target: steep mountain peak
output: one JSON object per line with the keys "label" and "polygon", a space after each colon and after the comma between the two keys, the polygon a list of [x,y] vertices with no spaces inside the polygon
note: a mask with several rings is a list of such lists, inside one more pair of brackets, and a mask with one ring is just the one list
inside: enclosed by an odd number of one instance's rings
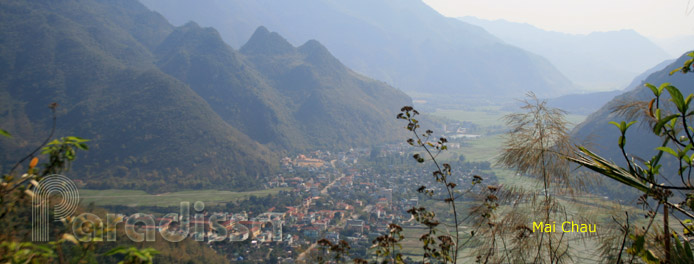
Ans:
{"label": "steep mountain peak", "polygon": [[179,28],[190,29],[200,28],[199,24],[198,24],[194,21],[190,21],[188,22]]}
{"label": "steep mountain peak", "polygon": [[[294,44],[301,43],[313,38],[320,40],[341,63],[357,72],[385,81],[404,90],[428,93],[445,93],[469,98],[470,93],[480,97],[501,96],[506,99],[522,96],[530,86],[539,95],[546,96],[566,91],[573,84],[552,65],[521,50],[505,44],[481,28],[443,16],[420,0],[362,0],[346,1],[326,0],[304,1],[249,1],[239,0],[211,1],[177,0],[174,9],[169,0],[140,0],[171,19],[178,21],[197,20],[216,27],[233,46],[242,44],[237,41],[254,35],[241,51],[248,54],[252,46],[258,46],[254,39],[268,36],[267,29],[258,31],[260,24],[281,34]],[[225,15],[211,15],[209,10],[219,11]]]}
{"label": "steep mountain peak", "polygon": [[313,39],[308,41],[298,48],[298,50],[301,54],[305,56],[305,60],[317,66],[324,67],[330,66],[331,67],[343,67],[342,63],[330,53],[330,51],[318,41]]}
{"label": "steep mountain peak", "polygon": [[327,49],[318,41],[313,39],[311,39],[302,45],[298,48],[301,53],[311,53],[320,52],[329,53]]}
{"label": "steep mountain peak", "polygon": [[259,26],[249,40],[240,50],[243,54],[254,54],[277,55],[289,54],[296,52],[296,49],[282,36],[275,32],[271,32],[263,26]]}
{"label": "steep mountain peak", "polygon": [[182,26],[175,28],[174,30],[156,49],[156,54],[168,54],[182,49],[180,48],[201,50],[210,53],[219,52],[217,51],[228,49],[228,47],[223,41],[219,33],[214,28],[202,28],[196,23],[191,21]]}
{"label": "steep mountain peak", "polygon": [[215,40],[222,40],[222,39],[218,31],[213,28],[209,27],[202,27],[194,21],[190,21],[185,24],[174,29],[175,32],[179,34],[185,34],[189,37],[202,37],[206,39]]}

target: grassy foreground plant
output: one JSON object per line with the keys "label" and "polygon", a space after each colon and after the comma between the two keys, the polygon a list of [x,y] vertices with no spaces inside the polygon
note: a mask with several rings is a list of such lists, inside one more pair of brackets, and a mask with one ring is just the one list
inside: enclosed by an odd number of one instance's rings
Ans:
{"label": "grassy foreground plant", "polygon": [[[616,110],[623,113],[630,113],[630,116],[640,115],[652,132],[661,139],[660,146],[655,149],[655,154],[646,162],[629,156],[625,149],[627,141],[626,132],[634,122],[611,122],[619,129],[620,135],[617,144],[627,165],[625,169],[582,146],[577,146],[574,157],[567,157],[572,161],[642,193],[640,201],[645,207],[650,207],[649,202],[657,203],[655,209],[649,209],[647,216],[650,220],[647,226],[642,229],[634,228],[624,230],[630,241],[629,245],[623,242],[622,247],[629,247],[625,251],[620,248],[617,260],[638,258],[647,263],[694,263],[694,255],[691,249],[690,240],[694,234],[694,187],[691,182],[692,170],[694,163],[693,137],[694,129],[691,125],[694,112],[691,106],[694,93],[685,97],[678,88],[668,83],[664,83],[657,87],[652,84],[644,85],[653,92],[653,98],[647,102],[634,102],[620,106]],[[685,74],[693,70],[694,52],[687,54],[692,58],[685,61],[683,66],[673,70],[670,75],[680,72]],[[663,167],[663,155],[671,155],[675,161],[675,168]],[[662,206],[662,229],[654,228],[653,224]],[[669,225],[673,216],[680,225],[682,233],[678,233]],[[631,255],[622,257],[622,251]]]}
{"label": "grassy foreground plant", "polygon": [[[542,194],[543,198],[539,205],[535,204],[536,199],[533,195],[533,205],[526,213],[534,215],[543,215],[543,223],[549,223],[566,213],[565,209],[552,194],[559,189],[570,190],[582,184],[571,177],[570,163],[564,157],[571,153],[570,138],[568,134],[568,123],[564,118],[566,113],[560,109],[548,107],[545,101],[540,100],[532,93],[528,93],[529,100],[525,100],[521,112],[507,115],[505,119],[509,129],[504,144],[504,148],[499,158],[499,163],[504,166],[515,170],[520,174],[538,178],[543,183]],[[549,263],[559,263],[564,262],[563,258],[568,258],[568,241],[564,239],[564,233],[559,234],[541,232],[535,241],[526,241],[534,245],[535,255],[532,259],[534,263],[549,261]]]}
{"label": "grassy foreground plant", "polygon": [[[530,94],[530,100],[523,107],[524,112],[505,116],[510,128],[499,163],[522,174],[536,177],[543,182],[542,194],[539,198],[536,191],[531,193],[518,188],[495,185],[482,186],[482,177],[475,175],[468,190],[464,191],[459,190],[458,184],[453,181],[451,165],[437,161],[438,154],[446,149],[446,138],[434,138],[430,129],[421,134],[418,118],[419,112],[408,106],[402,108],[398,118],[408,121],[406,127],[415,136],[406,142],[425,151],[424,155],[414,153],[413,158],[420,163],[430,160],[435,169],[432,175],[443,191],[443,201],[449,205],[454,223],[441,222],[434,212],[422,207],[409,209],[416,222],[425,226],[429,232],[420,236],[424,252],[421,263],[457,263],[461,257],[473,258],[479,263],[565,263],[571,259],[569,241],[563,233],[553,234],[535,233],[527,224],[536,220],[548,223],[559,217],[567,218],[566,210],[551,194],[553,190],[571,191],[574,187],[583,185],[583,179],[571,178],[570,162],[564,158],[572,152],[572,146],[569,142],[568,130],[563,111],[547,107],[545,103]],[[473,204],[462,210],[455,202],[465,196]],[[417,191],[431,197],[435,195],[433,189],[422,185]],[[463,222],[470,229],[468,239],[461,238]],[[470,246],[472,255],[462,256],[460,252],[466,246]],[[451,227],[454,231],[444,232],[441,227]]]}

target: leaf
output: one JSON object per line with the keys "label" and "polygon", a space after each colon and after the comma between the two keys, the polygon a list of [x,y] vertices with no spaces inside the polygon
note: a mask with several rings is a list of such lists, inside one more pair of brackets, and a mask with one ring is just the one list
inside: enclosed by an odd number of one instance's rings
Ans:
{"label": "leaf", "polygon": [[691,68],[691,66],[694,61],[694,59],[690,59],[686,61],[685,60],[684,67],[682,67],[682,72],[685,73],[689,72]]}
{"label": "leaf", "polygon": [[33,157],[29,165],[29,170],[33,169],[38,163],[39,159],[37,157]]}
{"label": "leaf", "polygon": [[660,135],[662,129],[665,124],[671,120],[680,116],[676,114],[672,114],[674,115],[671,115],[659,120],[653,128],[653,132],[658,135]]}
{"label": "leaf", "polygon": [[666,87],[671,85],[671,83],[667,82],[662,84],[658,87],[659,94],[662,94],[662,92],[665,88],[666,90]]}
{"label": "leaf", "polygon": [[669,147],[658,147],[655,149],[666,152],[674,156],[679,158],[678,155],[678,153],[674,151],[674,150]]}
{"label": "leaf", "polygon": [[672,75],[677,72],[683,69],[681,68],[683,67],[679,67],[675,69],[670,72],[669,75]]}
{"label": "leaf", "polygon": [[637,189],[643,193],[647,193],[651,192],[651,187],[642,180],[645,176],[634,174],[623,168],[591,152],[584,147],[578,145],[579,151],[577,151],[578,157],[566,157],[571,161],[579,164],[585,167],[622,183],[633,188]]}
{"label": "leaf", "polygon": [[125,248],[121,246],[121,247],[114,248],[104,254],[108,256],[118,254],[124,254],[128,252],[129,251]]}
{"label": "leaf", "polygon": [[136,251],[132,252],[131,253],[131,254],[137,257],[142,260],[147,260],[148,258],[141,253]]}
{"label": "leaf", "polygon": [[692,143],[690,143],[681,151],[680,152],[680,156],[684,156],[691,150],[693,146]]}
{"label": "leaf", "polygon": [[621,131],[622,131],[622,127],[621,124],[614,121],[610,121],[609,123],[614,125]]}
{"label": "leaf", "polygon": [[619,123],[612,121],[611,121],[608,123],[615,125],[620,131],[622,135],[624,135],[629,127],[635,123],[637,121],[632,121],[628,123],[627,124],[624,120]]}
{"label": "leaf", "polygon": [[646,83],[644,86],[648,87],[653,93],[656,97],[660,96],[660,91],[653,85],[649,83]]}
{"label": "leaf", "polygon": [[666,83],[668,85],[664,87],[667,89],[670,94],[672,98],[671,99],[675,104],[680,112],[681,113],[686,113],[685,103],[684,100],[683,96],[679,90],[675,87]]}
{"label": "leaf", "polygon": [[655,116],[653,114],[653,105],[656,99],[654,98],[653,100],[652,98],[648,105],[648,111],[647,113],[650,117],[655,118]]}
{"label": "leaf", "polygon": [[684,246],[684,249],[687,256],[690,260],[694,260],[694,253],[693,253],[689,243],[685,241],[683,242]]}
{"label": "leaf", "polygon": [[0,129],[0,135],[10,138],[12,137],[10,133],[7,131],[3,129]]}

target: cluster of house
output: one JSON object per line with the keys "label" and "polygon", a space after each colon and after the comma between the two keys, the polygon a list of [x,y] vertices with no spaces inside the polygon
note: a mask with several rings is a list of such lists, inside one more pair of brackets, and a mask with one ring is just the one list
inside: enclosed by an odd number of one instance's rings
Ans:
{"label": "cluster of house", "polygon": [[293,158],[285,157],[280,160],[281,167],[289,172],[293,172],[297,169],[305,169],[311,171],[316,171],[321,169],[328,169],[325,167],[334,168],[337,166],[346,167],[357,163],[359,158],[362,157],[370,151],[367,149],[362,148],[358,149],[351,149],[345,152],[332,153],[329,151],[322,151],[318,150],[304,154],[297,155]]}
{"label": "cluster of house", "polygon": [[[412,183],[426,184],[430,189],[442,194],[444,190],[430,178],[431,172],[425,168],[394,172],[387,171],[379,173],[372,168],[358,168],[353,163],[344,161],[356,160],[370,156],[368,151],[356,150],[341,154],[341,158],[327,152],[314,152],[303,155],[298,155],[295,159],[285,158],[282,165],[287,169],[304,170],[309,173],[298,174],[290,173],[279,175],[268,182],[269,186],[281,186],[293,188],[293,192],[305,198],[299,205],[278,210],[285,214],[285,232],[295,235],[293,241],[308,243],[324,238],[331,240],[345,239],[349,241],[358,240],[370,241],[374,237],[386,232],[389,223],[414,223],[408,210],[419,205],[418,195]],[[456,175],[460,175],[459,182],[469,182],[473,174],[478,173],[479,168],[473,166],[456,168]],[[307,167],[296,166],[307,160],[332,160],[321,167]],[[380,148],[381,153],[396,153],[407,151],[400,145],[387,145]],[[394,193],[398,194],[396,199]]]}
{"label": "cluster of house", "polygon": [[[323,238],[334,241],[346,240],[352,244],[369,244],[374,238],[387,232],[387,226],[391,223],[414,224],[408,210],[419,205],[418,197],[411,183],[422,182],[423,176],[428,174],[424,168],[395,173],[387,171],[383,174],[379,174],[372,168],[357,169],[352,162],[371,154],[363,149],[334,155],[329,152],[314,152],[282,160],[282,166],[288,171],[304,170],[304,173],[288,173],[278,175],[266,183],[267,187],[285,187],[292,188],[292,193],[304,197],[299,204],[280,208],[272,208],[263,214],[251,216],[245,213],[235,214],[200,212],[196,211],[193,216],[185,217],[176,215],[157,218],[151,216],[137,215],[126,218],[126,228],[133,234],[147,236],[149,232],[155,230],[170,237],[190,237],[199,241],[243,241],[250,240],[253,244],[282,243],[290,246],[307,245]],[[399,152],[404,151],[398,145],[381,148],[382,152]],[[473,171],[464,171],[465,176]]]}

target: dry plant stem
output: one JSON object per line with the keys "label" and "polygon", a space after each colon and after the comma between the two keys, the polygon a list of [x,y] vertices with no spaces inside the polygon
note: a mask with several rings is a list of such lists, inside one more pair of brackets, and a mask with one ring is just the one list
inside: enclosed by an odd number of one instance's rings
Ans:
{"label": "dry plant stem", "polygon": [[56,246],[56,250],[58,254],[58,260],[60,264],[65,264],[64,255],[63,253],[61,244],[57,244]]}
{"label": "dry plant stem", "polygon": [[[657,212],[660,207],[662,203],[659,201],[654,212],[655,212],[649,221],[649,222],[644,232],[644,236],[647,234],[654,221],[657,216]],[[634,257],[637,255],[632,253],[629,263],[633,263]]]}
{"label": "dry plant stem", "polygon": [[[556,258],[558,263],[559,262],[558,260],[560,256],[559,254],[558,256],[558,252],[560,248],[560,246],[566,233],[562,232],[562,233],[558,242],[558,246],[554,249],[553,253],[554,257],[555,260]],[[565,209],[564,211],[565,219],[568,219],[568,214],[567,216]],[[562,254],[562,255],[566,253],[566,249]],[[568,244],[568,240],[567,238],[567,242]]]}
{"label": "dry plant stem", "polygon": [[[549,223],[549,211],[550,211],[548,187],[548,180],[546,168],[544,141],[544,127],[541,121],[537,122],[540,118],[540,108],[537,108],[534,114],[536,124],[536,128],[539,134],[540,148],[541,167],[544,187],[544,194],[545,198],[544,202],[545,216],[545,222]],[[537,254],[535,260],[536,263],[541,254],[542,243],[544,236],[544,232],[542,232],[540,238],[540,242],[538,248]],[[552,251],[552,243],[551,238],[548,238],[550,255],[550,263],[554,262]]]}
{"label": "dry plant stem", "polygon": [[626,241],[626,239],[629,233],[629,219],[628,212],[625,211],[626,217],[626,223],[624,231],[625,233],[623,237],[623,238],[618,255],[618,257],[616,263],[621,263],[621,258],[622,254]]}
{"label": "dry plant stem", "polygon": [[631,162],[629,160],[624,148],[623,147],[619,148],[621,149],[622,154],[626,161],[629,168],[629,172],[632,173],[634,173],[634,168],[632,166]]}
{"label": "dry plant stem", "polygon": [[683,228],[683,229],[688,231],[689,232],[694,233],[694,230],[689,227],[685,224],[684,224],[682,220],[678,218],[676,214],[671,215],[676,218],[675,219],[680,223],[680,224]]}
{"label": "dry plant stem", "polygon": [[[507,258],[510,263],[511,259],[508,254],[508,251],[505,240],[503,235],[499,237],[501,238],[503,244],[505,256],[506,260]],[[503,260],[504,259],[500,260],[503,261]]]}
{"label": "dry plant stem", "polygon": [[694,218],[694,214],[691,213],[679,207],[677,204],[673,204],[669,202],[666,203],[666,204],[671,207],[684,214],[691,218]]}
{"label": "dry plant stem", "polygon": [[681,181],[683,185],[687,186],[687,184],[684,179],[684,177],[682,171],[683,164],[682,163],[682,159],[680,159],[679,162],[679,170],[678,170]]}
{"label": "dry plant stem", "polygon": [[[457,263],[459,247],[459,225],[456,206],[455,203],[455,197],[453,194],[451,189],[448,184],[447,180],[447,176],[443,176],[442,180],[446,188],[448,195],[451,200],[451,206],[454,218],[455,226],[456,238],[455,242],[456,246],[454,253],[453,263]],[[442,170],[435,157],[427,147],[423,143],[419,143],[425,150],[434,163],[440,173],[444,175]],[[416,128],[413,128],[413,132],[417,138],[418,142],[422,142],[420,137],[417,133]]]}
{"label": "dry plant stem", "polygon": [[667,198],[665,198],[665,202],[663,219],[664,223],[664,235],[665,241],[664,245],[665,255],[665,263],[670,263],[671,256],[670,255],[670,249],[671,245],[670,241],[669,222],[669,214],[667,202]]}
{"label": "dry plant stem", "polygon": [[689,131],[686,119],[686,115],[683,113],[681,117],[682,117],[683,126],[686,134],[689,140],[690,144],[694,144],[694,141],[690,132]]}
{"label": "dry plant stem", "polygon": [[[550,187],[565,187],[569,189],[582,186],[582,180],[571,176],[571,169],[565,157],[570,157],[573,149],[567,130],[567,123],[564,118],[565,112],[558,109],[547,107],[546,102],[538,99],[534,94],[528,93],[529,99],[524,101],[524,107],[525,113],[510,114],[505,117],[507,123],[511,129],[506,140],[506,146],[498,161],[506,167],[514,169],[520,174],[533,176],[543,183],[544,199],[537,195],[535,199],[539,200],[538,215],[546,222],[550,222],[555,203],[550,194]],[[529,250],[537,250],[531,253],[532,262],[543,262],[544,257],[551,263],[560,263],[570,252],[562,250],[562,245],[569,242],[562,237],[555,238],[543,232],[536,237],[537,247]],[[548,248],[544,251],[545,243]],[[544,235],[548,236],[546,242]]]}
{"label": "dry plant stem", "polygon": [[688,170],[687,183],[686,185],[689,187],[691,187],[692,186],[691,181],[692,166],[689,166]]}
{"label": "dry plant stem", "polygon": [[658,187],[663,189],[682,190],[694,190],[694,187],[690,187],[674,186],[665,185],[657,184],[654,182],[645,179],[649,184],[653,184],[654,187]]}

